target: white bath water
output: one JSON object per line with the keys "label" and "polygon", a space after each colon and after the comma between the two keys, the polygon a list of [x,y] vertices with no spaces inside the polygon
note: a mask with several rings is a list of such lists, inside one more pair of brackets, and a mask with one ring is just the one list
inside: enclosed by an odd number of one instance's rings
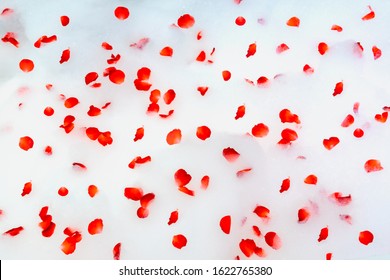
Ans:
{"label": "white bath water", "polygon": [[[389,121],[381,122],[374,117],[385,113],[390,103],[389,70],[390,64],[389,1],[254,1],[158,1],[13,1],[0,2],[0,10],[8,9],[0,17],[0,37],[12,32],[19,43],[18,48],[9,42],[0,41],[0,210],[0,233],[23,226],[18,235],[3,234],[0,238],[0,259],[112,259],[114,245],[121,243],[120,259],[246,259],[242,240],[252,240],[265,254],[248,253],[251,259],[326,259],[363,259],[390,257],[389,190],[390,172]],[[156,196],[148,207],[149,215],[144,219],[136,215],[141,202],[125,198],[124,189],[137,187]],[[73,252],[66,255],[60,246],[68,236],[63,231],[68,227],[82,235]],[[46,205],[56,227],[50,238],[42,236],[40,212]],[[159,114],[174,113],[167,118],[147,113],[150,91],[161,90]],[[94,126],[101,132],[111,132],[113,143],[104,146],[88,137],[85,130]],[[138,91],[133,83],[141,67],[150,68],[150,90]],[[179,190],[173,174],[182,168],[193,178],[185,187],[194,193],[194,197]],[[126,75],[123,83],[115,84],[102,74],[108,66],[120,69]],[[278,113],[287,108],[299,117],[300,123],[282,123]],[[289,127],[299,135],[291,144],[280,145],[281,132]],[[166,142],[167,133],[180,128],[182,137],[180,143],[171,146]],[[272,248],[263,237],[269,232],[275,232],[281,241],[280,248]],[[268,127],[269,133],[263,137],[252,137],[252,128],[261,122]],[[103,227],[101,233],[90,235],[88,225],[96,219],[102,219]],[[188,28],[178,27],[178,19],[187,13],[196,21]],[[61,127],[67,114],[74,116],[74,128],[69,134]],[[211,131],[210,137],[203,141],[196,136],[197,128],[206,125]],[[32,137],[35,145],[26,151],[20,148],[19,141],[24,136]],[[128,18],[120,20],[113,13],[118,6],[127,7],[130,13]],[[18,63],[23,59],[31,59],[35,66],[31,72],[23,72]],[[182,234],[188,242],[180,250],[172,244],[173,236]],[[241,155],[231,163],[222,154],[228,146]],[[34,43],[43,35],[49,37],[56,34],[58,40],[35,47]],[[224,216],[231,216],[230,234],[221,231],[220,222]],[[150,156],[152,161],[129,168],[129,163],[136,157]],[[374,240],[365,246],[358,239],[364,231],[372,233]],[[340,142],[330,150],[324,147],[323,140],[336,136]],[[169,105],[164,102],[163,94],[172,88],[177,96]],[[260,218],[254,211],[258,205],[270,210],[267,218]],[[304,208],[310,212],[309,220],[298,222],[298,210]],[[79,102],[74,108],[65,108],[64,99],[75,96]],[[336,192],[352,201],[342,206],[331,196]],[[366,172],[365,162],[377,159],[376,172]],[[86,86],[85,77],[90,72],[98,73],[98,79]],[[101,109],[101,115],[91,117],[87,113],[92,105]],[[349,113],[355,118],[350,127],[340,126]],[[318,52],[318,44],[325,41],[329,48],[323,56]],[[170,213],[177,210],[179,215],[176,223],[168,225]],[[313,173],[317,178],[316,185],[304,183],[305,178]],[[173,56],[162,56],[159,51],[168,46],[172,48]],[[237,107],[245,105],[245,115],[235,120]],[[144,127],[144,138],[134,142],[136,130]],[[71,51],[69,60],[59,64],[63,50]],[[285,23],[292,17],[300,18],[299,26],[290,26]],[[31,193],[22,196],[23,186],[30,181],[32,185]],[[98,186],[98,192],[93,198],[88,195],[89,185]],[[290,189],[280,192],[282,181],[290,178]],[[112,54],[121,56],[115,65],[106,63]],[[328,228],[328,237],[319,242],[319,235],[322,228]],[[343,92],[334,96],[335,84],[343,82]],[[206,175],[210,178],[208,188],[201,187],[201,179]],[[248,46],[256,43],[256,52],[247,58]],[[44,109],[49,106],[55,110],[53,116],[45,116]],[[59,187],[66,187],[69,192],[65,197],[58,194]],[[60,16],[69,16],[69,25],[62,26]],[[289,49],[281,53],[275,51],[283,42]],[[230,71],[231,79],[225,82],[221,71]],[[247,20],[241,27],[235,23],[240,15]],[[364,131],[363,138],[354,137],[357,127]],[[261,76],[269,78],[266,85],[256,83]],[[373,46],[381,50],[381,56],[374,58]],[[202,50],[206,56],[204,62],[196,60]],[[108,51],[101,46],[104,41],[114,48]],[[306,74],[303,69],[306,64],[315,70]],[[52,146],[52,156],[45,153],[45,146]],[[333,25],[340,25],[343,31],[331,30]],[[203,96],[198,87],[209,87]],[[244,169],[252,169],[239,176],[235,173]],[[254,234],[253,226],[257,226],[262,235]],[[72,163],[83,163],[86,169],[76,167]],[[99,88],[90,87],[95,82],[102,83]],[[370,6],[376,15],[364,17],[371,12]]]}

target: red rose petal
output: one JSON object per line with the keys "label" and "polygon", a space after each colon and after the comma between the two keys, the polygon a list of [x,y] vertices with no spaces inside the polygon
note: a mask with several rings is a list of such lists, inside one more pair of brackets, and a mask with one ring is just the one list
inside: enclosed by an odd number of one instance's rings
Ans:
{"label": "red rose petal", "polygon": [[240,154],[234,149],[230,147],[223,149],[223,153],[222,153],[226,160],[230,162],[234,162],[235,161],[239,158]]}
{"label": "red rose petal", "polygon": [[30,182],[28,182],[24,184],[23,190],[21,196],[24,196],[30,194],[32,190],[32,183]]}
{"label": "red rose petal", "polygon": [[308,209],[306,208],[302,208],[298,210],[298,222],[301,223],[306,223],[310,217],[310,213]]}
{"label": "red rose petal", "polygon": [[32,60],[28,59],[22,59],[19,63],[19,67],[22,71],[28,73],[26,72],[31,72],[34,68],[34,62]]}
{"label": "red rose petal", "polygon": [[118,243],[114,246],[113,251],[113,259],[116,260],[120,260],[121,248],[121,243]]}
{"label": "red rose petal", "polygon": [[61,187],[60,189],[59,187],[58,194],[61,196],[67,196],[69,192],[67,188],[65,187]]}
{"label": "red rose petal", "polygon": [[316,185],[318,181],[318,179],[316,175],[312,174],[310,175],[308,175],[304,180],[305,183],[307,184]]}
{"label": "red rose petal", "polygon": [[17,234],[21,234],[19,233],[25,229],[21,226],[18,227],[14,228],[13,228],[3,233],[3,235],[8,235],[13,237],[19,235]]}
{"label": "red rose petal", "polygon": [[60,17],[61,25],[65,27],[66,26],[68,25],[70,21],[69,17],[64,15],[65,16],[62,16]]}
{"label": "red rose petal", "polygon": [[147,208],[151,202],[155,199],[155,194],[153,193],[148,193],[144,195],[143,195],[140,200],[140,203],[141,207]]}
{"label": "red rose petal", "polygon": [[342,193],[338,192],[335,192],[331,194],[330,197],[332,199],[339,205],[344,206],[350,204],[351,200],[352,202],[352,197],[351,195],[343,196]]}
{"label": "red rose petal", "polygon": [[168,133],[166,137],[166,142],[169,144],[167,145],[172,145],[179,144],[181,141],[182,136],[181,131],[180,129],[174,129]]}
{"label": "red rose petal", "polygon": [[168,225],[169,225],[173,224],[177,222],[179,216],[179,212],[176,210],[172,212],[171,213],[169,218]]}
{"label": "red rose petal", "polygon": [[128,8],[121,6],[119,6],[114,10],[114,14],[117,19],[122,20],[126,20],[129,16],[130,14],[130,10],[129,12]]}
{"label": "red rose petal", "polygon": [[163,98],[164,102],[168,105],[172,103],[176,96],[176,94],[174,90],[173,89],[169,89],[163,96]]}
{"label": "red rose petal", "polygon": [[181,16],[180,16],[177,21],[177,25],[181,28],[186,29],[191,28],[195,23],[195,19],[189,14],[185,14]]}
{"label": "red rose petal", "polygon": [[88,231],[90,235],[100,234],[103,230],[103,220],[99,218],[98,218],[89,223],[88,227]]}
{"label": "red rose petal", "polygon": [[21,137],[19,141],[19,147],[24,150],[27,151],[32,148],[33,148],[34,144],[34,142],[32,138],[28,136],[23,136],[25,137]]}
{"label": "red rose petal", "polygon": [[125,80],[125,73],[122,71],[117,69],[109,73],[109,79],[112,83],[117,84],[122,84]]}
{"label": "red rose petal", "polygon": [[200,139],[204,141],[204,140],[208,139],[211,135],[211,130],[206,126],[201,126],[197,128],[196,136]]}
{"label": "red rose petal", "polygon": [[235,21],[236,25],[241,26],[242,26],[246,23],[246,19],[244,17],[240,16],[238,17],[237,17]]}
{"label": "red rose petal", "polygon": [[269,246],[275,250],[277,250],[281,248],[282,244],[280,237],[274,232],[267,232],[264,237],[266,242]]}
{"label": "red rose petal", "polygon": [[290,178],[287,178],[283,180],[282,183],[282,184],[279,191],[281,193],[287,191],[290,187]]}
{"label": "red rose petal", "polygon": [[256,53],[257,47],[256,43],[253,43],[249,45],[246,56],[247,58],[254,55]]}
{"label": "red rose petal", "polygon": [[258,123],[260,124],[256,124],[252,129],[252,135],[259,138],[267,136],[269,132],[269,130],[268,126],[262,123]]}
{"label": "red rose petal", "polygon": [[284,109],[280,111],[279,116],[282,123],[294,123],[299,124],[301,123],[299,119],[298,115],[294,114],[288,109]]}
{"label": "red rose petal", "polygon": [[238,119],[243,117],[245,114],[246,109],[245,105],[242,105],[238,107],[237,110],[235,118],[235,120],[239,120]]}
{"label": "red rose petal", "polygon": [[226,81],[230,80],[231,76],[231,75],[230,71],[226,70],[222,71],[222,76],[224,81]]}
{"label": "red rose petal", "polygon": [[363,245],[367,245],[373,242],[374,238],[374,236],[370,231],[366,230],[367,231],[361,231],[359,234],[359,242],[363,244]]}
{"label": "red rose petal", "polygon": [[222,231],[226,234],[230,234],[231,226],[231,217],[232,216],[228,215],[226,216],[225,216],[220,219],[220,223],[219,224]]}
{"label": "red rose petal", "polygon": [[71,97],[67,98],[64,102],[64,106],[69,109],[75,107],[78,103],[79,105],[79,100],[75,97]]}
{"label": "red rose petal", "polygon": [[168,47],[164,47],[160,52],[160,55],[163,56],[172,57],[173,53],[173,49],[171,47],[167,46]]}
{"label": "red rose petal", "polygon": [[328,235],[329,232],[328,227],[325,227],[321,229],[318,239],[318,242],[320,242],[327,239]]}
{"label": "red rose petal", "polygon": [[318,52],[322,55],[324,55],[329,49],[328,45],[326,43],[322,42],[318,44]]}
{"label": "red rose petal", "polygon": [[136,201],[140,200],[143,196],[143,192],[142,188],[134,187],[128,187],[124,189],[124,196],[129,199]]}
{"label": "red rose petal", "polygon": [[263,219],[265,219],[269,218],[269,215],[270,211],[267,207],[263,206],[256,206],[256,207],[253,212],[254,213],[259,217]]}
{"label": "red rose petal", "polygon": [[327,150],[331,150],[332,149],[337,145],[338,145],[340,141],[338,137],[331,137],[328,139],[324,139],[323,141],[323,145]]}
{"label": "red rose petal", "polygon": [[369,159],[371,160],[367,160],[364,166],[365,169],[367,173],[380,171],[384,169],[382,166],[380,161],[375,159]]}
{"label": "red rose petal", "polygon": [[178,187],[182,187],[187,185],[192,179],[192,176],[189,174],[183,169],[180,169],[175,172],[174,177],[175,181],[178,186]]}
{"label": "red rose petal", "polygon": [[91,198],[92,198],[97,194],[99,190],[98,190],[97,186],[93,185],[90,185],[88,188],[88,193]]}
{"label": "red rose petal", "polygon": [[294,27],[299,27],[300,23],[300,19],[299,18],[294,16],[295,17],[292,17],[286,22],[287,26]]}
{"label": "red rose petal", "polygon": [[174,235],[172,239],[172,245],[178,249],[181,249],[187,245],[187,238],[183,235],[181,234],[177,234],[179,235]]}
{"label": "red rose petal", "polygon": [[239,244],[240,249],[245,256],[249,258],[254,253],[257,246],[256,245],[253,239],[242,239]]}

